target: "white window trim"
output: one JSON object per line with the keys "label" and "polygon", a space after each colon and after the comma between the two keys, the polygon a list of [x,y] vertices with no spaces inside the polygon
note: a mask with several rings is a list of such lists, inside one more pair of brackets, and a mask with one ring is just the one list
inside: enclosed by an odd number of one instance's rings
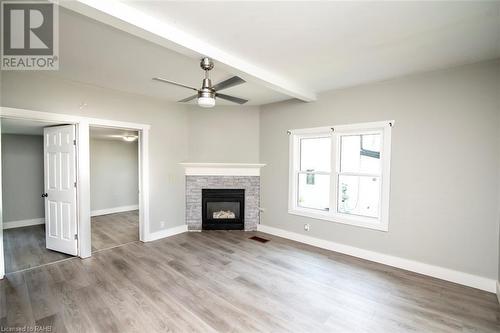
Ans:
{"label": "white window trim", "polygon": [[[388,231],[389,213],[390,183],[391,139],[391,132],[395,122],[394,120],[385,121],[353,124],[289,130],[289,194],[288,213],[306,217],[383,231]],[[377,218],[337,213],[337,186],[339,167],[339,139],[340,135],[351,134],[369,133],[370,132],[382,133],[381,165],[380,182],[381,199],[379,217]],[[299,169],[300,161],[299,146],[298,142],[305,137],[323,137],[328,135],[332,137],[330,184],[330,211],[323,211],[309,208],[299,207],[297,203],[297,195],[298,185],[295,179]]]}

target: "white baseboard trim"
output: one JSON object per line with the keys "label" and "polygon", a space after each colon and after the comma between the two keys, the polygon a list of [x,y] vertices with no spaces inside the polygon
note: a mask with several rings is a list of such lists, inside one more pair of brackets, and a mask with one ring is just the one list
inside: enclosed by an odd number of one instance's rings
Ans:
{"label": "white baseboard trim", "polygon": [[45,218],[35,218],[37,219],[33,219],[21,220],[13,221],[3,222],[3,229],[9,229],[23,227],[36,225],[45,224]]}
{"label": "white baseboard trim", "polygon": [[183,233],[188,231],[187,226],[188,225],[181,225],[179,226],[170,228],[158,231],[151,233],[145,237],[145,242],[148,242],[153,241],[172,236]]}
{"label": "white baseboard trim", "polygon": [[116,213],[125,212],[139,209],[139,205],[130,205],[128,206],[123,206],[111,208],[96,210],[91,211],[91,217],[104,215]]}
{"label": "white baseboard trim", "polygon": [[496,284],[496,293],[499,304],[500,302],[500,281],[497,281]]}
{"label": "white baseboard trim", "polygon": [[345,254],[383,264],[452,282],[463,285],[495,293],[496,288],[496,280],[478,276],[467,273],[454,270],[403,258],[380,253],[355,247],[307,236],[293,232],[260,224],[257,229],[259,231],[303,243],[325,249]]}

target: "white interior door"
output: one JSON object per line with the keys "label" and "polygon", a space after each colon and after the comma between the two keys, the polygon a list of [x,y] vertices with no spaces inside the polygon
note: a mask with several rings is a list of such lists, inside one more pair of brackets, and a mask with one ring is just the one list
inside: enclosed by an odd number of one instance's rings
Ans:
{"label": "white interior door", "polygon": [[49,249],[73,255],[77,255],[77,225],[76,202],[76,158],[75,125],[65,125],[63,126],[49,127],[44,129],[44,175],[45,193],[42,195],[45,197],[46,247]]}

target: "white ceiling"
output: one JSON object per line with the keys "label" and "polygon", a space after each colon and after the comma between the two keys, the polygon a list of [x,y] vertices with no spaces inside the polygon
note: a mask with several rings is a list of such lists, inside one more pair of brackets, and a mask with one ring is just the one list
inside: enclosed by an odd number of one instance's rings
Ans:
{"label": "white ceiling", "polygon": [[[155,97],[171,101],[176,101],[194,94],[190,90],[153,81],[152,77],[158,76],[196,87],[200,86],[204,73],[199,66],[199,59],[185,56],[160,46],[62,8],[60,8],[59,30],[60,46],[60,67],[58,71],[46,71],[45,74],[113,89]],[[257,105],[290,98],[285,95],[277,93],[271,90],[248,82],[237,87],[230,88],[222,92],[249,100],[248,105]],[[218,68],[216,63],[215,69],[211,71],[213,84],[226,79],[234,75]],[[234,103],[218,100],[218,105],[236,105]]]}
{"label": "white ceiling", "polygon": [[[254,72],[273,73],[284,82],[317,92],[349,86],[500,57],[500,1],[448,2],[322,2],[316,1],[238,2],[124,1],[128,7],[153,19],[173,25],[182,31],[227,52],[253,66]],[[160,76],[198,87],[202,75],[196,53],[183,55],[61,8],[60,25],[61,70],[48,74],[120,90],[152,96],[174,101],[189,96],[191,91],[151,81],[151,77]],[[265,104],[290,98],[274,85],[247,83],[238,87],[229,89],[223,92],[248,99],[251,105]],[[215,82],[228,78],[233,74],[226,70],[232,64],[217,64],[213,76]],[[101,1],[79,0],[87,5],[100,6]],[[127,31],[138,30],[122,22],[118,26]],[[101,15],[96,14],[91,16],[104,21]]]}
{"label": "white ceiling", "polygon": [[199,37],[256,65],[273,71],[288,79],[297,81],[317,92],[400,76],[406,74],[431,70],[500,57],[500,1],[382,2],[333,1],[219,2],[209,2],[200,7],[200,2],[137,1],[126,3],[158,19],[174,23],[178,28]]}
{"label": "white ceiling", "polygon": [[50,126],[57,125],[54,123],[34,121],[21,119],[17,119],[1,118],[1,133],[4,134],[34,135],[43,135],[43,129]]}

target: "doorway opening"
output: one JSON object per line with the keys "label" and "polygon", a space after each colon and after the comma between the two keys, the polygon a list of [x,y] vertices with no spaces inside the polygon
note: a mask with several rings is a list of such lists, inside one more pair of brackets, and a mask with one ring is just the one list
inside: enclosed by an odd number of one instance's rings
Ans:
{"label": "doorway opening", "polygon": [[90,126],[90,194],[91,216],[91,236],[92,252],[105,250],[133,242],[139,241],[139,221],[140,217],[139,206],[139,132],[135,130],[119,129],[117,128]]}
{"label": "doorway opening", "polygon": [[[49,165],[64,165],[70,175],[62,176],[56,171],[64,168],[53,170],[48,174],[55,175],[52,179],[62,179],[56,184],[66,184],[68,192],[75,193],[73,197],[76,201],[73,215],[72,203],[68,206],[64,202],[54,203],[54,199],[61,200],[49,192],[38,194],[48,194],[43,199],[52,202],[52,207],[58,207],[62,209],[58,214],[45,214],[46,226],[50,226],[49,219],[52,217],[68,216],[72,218],[50,219],[54,222],[71,221],[70,226],[66,225],[50,229],[58,232],[50,234],[51,242],[47,241],[48,234],[46,231],[46,247],[52,250],[78,256],[85,259],[92,255],[90,174],[90,127],[99,127],[133,131],[138,133],[138,149],[139,161],[138,166],[139,182],[139,241],[148,241],[153,239],[149,226],[149,133],[150,125],[113,120],[93,118],[31,110],[2,107],[0,111],[0,121],[3,122],[9,119],[22,122],[42,123],[44,127],[56,130],[56,126],[65,126],[72,129],[68,132],[64,132],[62,128],[60,135],[53,133],[53,138],[62,137],[68,143],[73,142],[74,146],[69,155],[76,151],[74,158],[60,150],[60,156],[66,155],[66,159],[60,159]],[[4,237],[3,226],[4,222],[2,205],[0,204],[0,279],[5,276],[4,247]],[[49,247],[55,244],[59,246],[66,244],[72,244],[65,249]],[[2,190],[0,194],[0,203],[3,196],[8,195]],[[68,185],[76,178],[73,189]],[[65,237],[60,237],[61,242],[57,243],[57,235]],[[76,135],[75,140],[69,139]],[[0,176],[0,185],[2,180]]]}
{"label": "doorway opening", "polygon": [[43,265],[70,258],[77,255],[78,249],[76,173],[76,126],[52,122],[48,122],[3,118],[1,124],[2,202],[5,272],[10,273]]}

